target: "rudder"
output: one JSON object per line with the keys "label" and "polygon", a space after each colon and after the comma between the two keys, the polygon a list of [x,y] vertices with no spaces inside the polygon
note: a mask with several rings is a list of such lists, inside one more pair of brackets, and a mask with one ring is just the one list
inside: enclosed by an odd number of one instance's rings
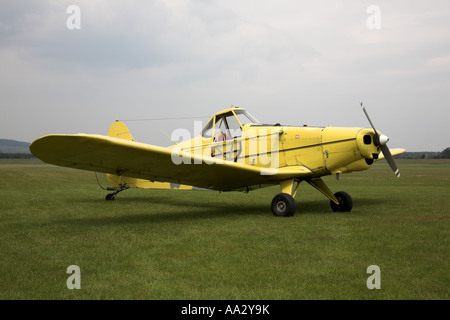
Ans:
{"label": "rudder", "polygon": [[120,121],[116,120],[110,127],[108,132],[108,136],[122,139],[131,141],[135,141],[126,125]]}
{"label": "rudder", "polygon": [[[107,136],[131,141],[135,141],[129,130],[125,124],[117,120],[110,126]],[[126,177],[110,174],[106,174],[108,181],[114,186],[118,188],[126,187],[135,188],[137,187],[137,180],[142,180],[140,179]]]}

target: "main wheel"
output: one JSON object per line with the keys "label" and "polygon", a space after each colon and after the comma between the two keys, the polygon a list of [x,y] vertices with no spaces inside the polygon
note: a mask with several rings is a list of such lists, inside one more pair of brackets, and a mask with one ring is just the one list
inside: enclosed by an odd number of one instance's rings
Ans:
{"label": "main wheel", "polygon": [[273,198],[271,206],[272,211],[275,216],[281,216],[286,217],[293,216],[295,212],[296,206],[295,199],[290,195],[286,193],[280,193]]}
{"label": "main wheel", "polygon": [[332,201],[330,201],[330,205],[333,211],[336,212],[349,212],[351,211],[353,206],[353,202],[352,197],[347,193],[342,191],[338,191],[334,195],[337,199],[339,201],[339,205],[338,205]]}

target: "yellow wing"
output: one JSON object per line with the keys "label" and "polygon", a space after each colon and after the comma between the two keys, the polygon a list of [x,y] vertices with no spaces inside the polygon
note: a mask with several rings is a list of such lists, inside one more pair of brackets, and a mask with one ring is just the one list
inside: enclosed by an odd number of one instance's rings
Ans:
{"label": "yellow wing", "polygon": [[252,186],[276,184],[290,178],[311,176],[311,171],[303,166],[292,166],[281,168],[264,168],[212,158],[203,158],[199,155],[188,153],[180,154],[183,158],[183,163],[177,165],[172,159],[172,149],[150,145],[128,140],[99,135],[76,134],[78,135],[48,135],[34,141],[30,147],[30,151],[41,160],[48,163],[61,166],[104,173],[162,182],[169,182],[222,191],[237,190],[250,190]]}
{"label": "yellow wing", "polygon": [[[144,179],[135,178],[123,176],[119,176],[115,174],[105,174],[108,180],[114,187],[120,188],[125,186],[129,188],[161,189],[188,190],[192,190],[193,186],[189,186],[165,182],[154,182]],[[122,139],[130,141],[135,141],[128,128],[123,123],[119,121],[115,121],[110,127],[108,132],[108,136]]]}
{"label": "yellow wing", "polygon": [[[405,152],[405,149],[401,148],[393,148],[395,149],[390,149],[390,152],[392,156],[395,156],[401,154]],[[377,160],[376,158],[376,161],[384,159],[385,157],[381,151]]]}

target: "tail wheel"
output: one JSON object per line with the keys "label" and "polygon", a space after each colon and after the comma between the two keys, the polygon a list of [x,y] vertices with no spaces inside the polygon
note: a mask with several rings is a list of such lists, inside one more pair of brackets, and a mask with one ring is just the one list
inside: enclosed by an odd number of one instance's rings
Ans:
{"label": "tail wheel", "polygon": [[286,193],[280,193],[273,198],[271,206],[272,211],[275,216],[289,217],[294,215],[296,207],[295,199],[290,195]]}
{"label": "tail wheel", "polygon": [[339,201],[339,205],[338,205],[332,201],[330,201],[330,205],[333,211],[336,212],[349,212],[352,210],[353,206],[353,202],[352,197],[347,193],[342,191],[338,191],[334,195],[337,199]]}
{"label": "tail wheel", "polygon": [[111,193],[106,195],[105,200],[115,200],[115,193]]}

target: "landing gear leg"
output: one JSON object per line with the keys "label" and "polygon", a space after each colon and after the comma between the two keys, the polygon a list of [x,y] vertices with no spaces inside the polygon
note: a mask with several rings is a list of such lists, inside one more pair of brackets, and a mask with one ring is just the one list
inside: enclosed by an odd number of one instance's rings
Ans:
{"label": "landing gear leg", "polygon": [[110,191],[115,191],[106,195],[105,200],[115,200],[116,195],[120,192],[121,192],[129,188],[127,187],[118,188],[112,187],[108,187],[107,190]]}
{"label": "landing gear leg", "polygon": [[330,199],[330,206],[334,212],[351,212],[353,205],[353,201],[351,197],[348,193],[342,191],[336,192],[334,195],[331,191],[323,181],[322,179],[318,178],[315,179],[307,180],[308,183],[315,188],[325,195],[326,197]]}

